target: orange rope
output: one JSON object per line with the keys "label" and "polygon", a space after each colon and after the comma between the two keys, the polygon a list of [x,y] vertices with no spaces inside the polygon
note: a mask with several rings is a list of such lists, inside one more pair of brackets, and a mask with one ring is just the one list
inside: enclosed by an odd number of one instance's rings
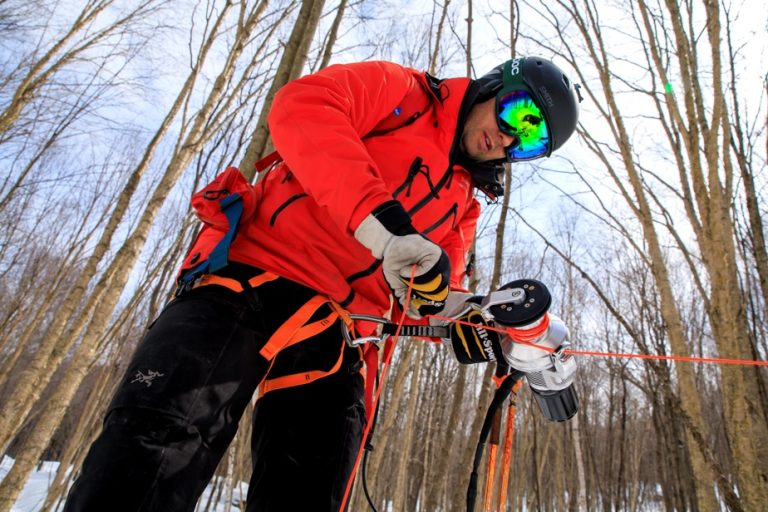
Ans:
{"label": "orange rope", "polygon": [[527,342],[531,343],[537,339],[546,332],[550,324],[550,319],[548,314],[545,314],[538,322],[536,325],[531,328],[524,329],[520,329],[509,327],[506,330],[506,334],[510,336],[515,342]]}
{"label": "orange rope", "polygon": [[[585,351],[566,349],[564,353],[570,355],[676,361],[722,364],[768,366],[768,361],[684,356]],[[505,328],[478,324],[439,315],[428,315],[428,317],[447,322],[474,327],[478,327],[509,336],[516,342],[527,345],[552,353],[556,349],[532,343],[549,328],[549,315],[545,315],[539,324],[530,329]],[[512,441],[516,408],[514,404],[509,406],[502,463],[503,468],[501,493],[498,505],[502,511],[506,500],[509,467],[511,459]],[[373,403],[374,409],[378,402],[394,348],[406,318],[416,267],[413,265],[409,285],[402,314],[392,339],[391,349],[384,351],[381,367],[381,378],[374,397]],[[346,508],[353,481],[361,460],[365,442],[369,434],[372,422],[367,421],[353,470],[348,481],[340,509],[340,512]],[[486,485],[491,482],[495,471],[496,445],[491,444],[489,455],[489,473]],[[486,487],[486,509],[490,511],[489,496]],[[513,390],[514,393],[522,382],[518,382]]]}
{"label": "orange rope", "polygon": [[486,477],[484,512],[492,512],[493,492],[495,478],[497,454],[499,442],[499,433],[501,426],[501,416],[497,410],[495,414],[489,440],[488,467]]}
{"label": "orange rope", "polygon": [[564,351],[565,354],[585,356],[607,357],[628,358],[652,360],[662,360],[705,363],[724,364],[743,365],[768,366],[768,361],[748,360],[739,359],[717,358],[667,355],[644,354],[624,353],[617,353],[590,351],[581,351],[568,349]]}
{"label": "orange rope", "polygon": [[[768,366],[768,361],[737,359],[702,357],[625,353],[617,353],[594,351],[585,351],[566,349],[563,354],[585,356],[627,358],[691,362],[742,365]],[[482,327],[483,329],[509,335],[510,328],[495,327],[488,325],[474,324],[470,322],[450,318],[438,315],[430,315],[431,318],[473,327]],[[524,340],[519,341],[515,339],[516,342],[533,347],[537,348],[543,351],[553,353],[556,349],[549,347],[540,345]],[[520,331],[513,328],[512,331]]]}
{"label": "orange rope", "polygon": [[499,497],[498,506],[498,512],[504,512],[506,508],[511,461],[516,411],[516,402],[515,397],[522,384],[522,378],[513,387],[511,391],[512,395],[508,408],[507,413],[505,435],[502,456],[502,468]]}
{"label": "orange rope", "polygon": [[412,265],[411,274],[402,313],[395,334],[391,337],[390,349],[385,348],[381,365],[381,376],[375,393],[371,410],[371,416],[366,423],[357,456],[351,473],[349,477],[339,512],[343,512],[346,508],[347,503],[349,499],[352,487],[364,450],[365,444],[370,432],[373,422],[371,421],[382,391],[394,348],[400,334],[403,325],[406,319],[406,312],[408,309],[410,301],[410,297],[415,275],[416,265]]}
{"label": "orange rope", "polygon": [[[519,341],[514,337],[520,332],[525,332],[524,330],[499,327],[488,325],[475,324],[471,322],[438,315],[429,315],[427,317],[451,323],[455,323],[472,327],[480,327],[488,331],[498,332],[498,333],[511,336],[517,342],[537,348],[547,352],[554,352],[553,348],[533,343],[524,336],[523,335]],[[549,320],[547,315],[547,328],[549,325]],[[544,331],[543,329],[539,334],[540,336]]]}
{"label": "orange rope", "polygon": [[484,507],[484,512],[492,512],[493,493],[492,492],[495,475],[497,452],[498,444],[492,444],[489,446],[488,461],[488,468],[486,478],[486,483]]}

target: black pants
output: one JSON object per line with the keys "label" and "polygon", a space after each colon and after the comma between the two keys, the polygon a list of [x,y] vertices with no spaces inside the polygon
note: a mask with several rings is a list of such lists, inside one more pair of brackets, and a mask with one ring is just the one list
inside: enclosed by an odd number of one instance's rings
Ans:
{"label": "black pants", "polygon": [[[258,401],[254,412],[252,446],[253,470],[248,493],[248,511],[338,511],[351,472],[364,427],[363,383],[359,350],[344,347],[338,321],[316,336],[288,348],[269,361],[258,353],[272,333],[316,292],[287,280],[279,279],[262,285],[248,297],[214,285],[198,288],[173,301],[158,318],[140,344],[109,407],[101,435],[93,443],[67,499],[64,511],[192,511],[236,432],[238,422],[259,383],[269,371],[269,377],[314,369],[329,370],[343,353],[344,363],[336,373],[303,386],[271,391]],[[330,313],[325,305],[315,315],[321,317]]]}

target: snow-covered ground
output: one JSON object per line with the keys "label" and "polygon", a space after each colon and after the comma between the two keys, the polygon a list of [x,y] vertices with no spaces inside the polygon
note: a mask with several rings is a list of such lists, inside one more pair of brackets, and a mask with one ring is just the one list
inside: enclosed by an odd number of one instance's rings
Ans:
{"label": "snow-covered ground", "polygon": [[[11,512],[38,512],[42,506],[46,496],[48,487],[55,475],[59,465],[57,462],[44,462],[40,468],[31,475],[19,498],[13,507]],[[13,460],[8,457],[4,457],[0,464],[0,479],[3,479],[13,465]]]}
{"label": "snow-covered ground", "polygon": [[[47,494],[47,489],[54,478],[59,466],[58,462],[44,462],[39,469],[32,474],[17,501],[10,512],[37,512],[41,509]],[[244,499],[247,489],[247,484],[243,483],[240,487],[234,489],[231,506],[227,507],[224,502],[226,491],[222,492],[218,503],[209,510],[213,512],[239,511],[238,503],[241,495],[240,488]],[[13,460],[6,456],[0,463],[0,480],[2,480],[13,465]],[[206,488],[200,502],[203,506],[207,503],[209,494],[214,490],[213,483]],[[61,510],[60,506],[57,510]]]}

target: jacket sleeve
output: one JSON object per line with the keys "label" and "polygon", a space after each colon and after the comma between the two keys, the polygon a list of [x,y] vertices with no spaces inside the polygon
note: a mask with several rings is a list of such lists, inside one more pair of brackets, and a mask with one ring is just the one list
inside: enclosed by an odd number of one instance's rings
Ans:
{"label": "jacket sleeve", "polygon": [[477,221],[479,217],[481,209],[477,200],[472,198],[465,213],[458,222],[456,228],[447,235],[440,244],[446,252],[451,262],[451,280],[450,285],[452,290],[466,290],[464,282],[466,275],[467,255],[472,245],[474,239]]}
{"label": "jacket sleeve", "polygon": [[303,188],[331,217],[341,229],[351,233],[372,210],[393,197],[385,186],[377,166],[368,153],[361,139],[391,113],[416,82],[413,70],[385,62],[366,62],[331,66],[319,72],[291,82],[279,90],[274,99],[268,118],[268,124],[274,145]]}

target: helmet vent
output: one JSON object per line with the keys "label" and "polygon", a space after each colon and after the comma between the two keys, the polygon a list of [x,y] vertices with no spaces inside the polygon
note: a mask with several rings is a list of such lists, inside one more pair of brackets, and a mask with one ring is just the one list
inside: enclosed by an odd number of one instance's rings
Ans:
{"label": "helmet vent", "polygon": [[570,88],[570,83],[568,78],[563,73],[562,78],[562,79],[566,87]]}

